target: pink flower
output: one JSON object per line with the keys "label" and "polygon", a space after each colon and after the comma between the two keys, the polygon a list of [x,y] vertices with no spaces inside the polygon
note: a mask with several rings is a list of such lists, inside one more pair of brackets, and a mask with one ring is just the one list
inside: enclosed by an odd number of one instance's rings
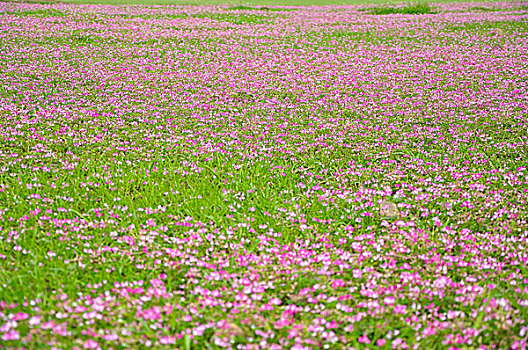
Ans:
{"label": "pink flower", "polygon": [[32,326],[38,325],[40,322],[40,317],[38,316],[33,316],[33,318],[32,316],[28,322],[29,325]]}
{"label": "pink flower", "polygon": [[367,336],[365,333],[364,335],[358,338],[358,342],[361,343],[366,344],[370,344],[371,342],[371,341]]}
{"label": "pink flower", "polygon": [[86,349],[99,349],[99,344],[95,341],[91,339],[87,339],[83,345],[83,348]]}
{"label": "pink flower", "polygon": [[18,340],[20,337],[19,333],[15,330],[12,329],[2,335],[1,340],[4,341],[9,341]]}
{"label": "pink flower", "polygon": [[333,281],[331,287],[332,285],[332,288],[345,287],[346,284],[345,283],[342,279],[337,279]]}
{"label": "pink flower", "polygon": [[397,304],[394,309],[393,312],[397,314],[406,314],[407,306],[399,304]]}

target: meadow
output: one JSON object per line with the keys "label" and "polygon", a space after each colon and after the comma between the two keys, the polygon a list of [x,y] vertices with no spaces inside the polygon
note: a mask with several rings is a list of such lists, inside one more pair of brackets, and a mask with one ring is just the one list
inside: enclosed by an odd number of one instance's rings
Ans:
{"label": "meadow", "polygon": [[526,349],[528,333],[528,4],[519,2],[388,4],[357,4],[318,6],[272,6],[256,2],[248,4],[184,6],[0,2],[0,348],[7,349],[429,349]]}

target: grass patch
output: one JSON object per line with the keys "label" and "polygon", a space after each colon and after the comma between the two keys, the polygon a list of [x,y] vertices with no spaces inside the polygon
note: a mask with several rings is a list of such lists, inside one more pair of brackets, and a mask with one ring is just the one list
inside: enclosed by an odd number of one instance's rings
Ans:
{"label": "grass patch", "polygon": [[53,9],[40,9],[38,10],[30,10],[18,12],[4,13],[6,14],[10,14],[22,17],[29,17],[33,16],[38,17],[63,17],[67,15],[67,14],[57,10]]}
{"label": "grass patch", "polygon": [[235,10],[256,11],[275,11],[279,12],[284,11],[294,11],[297,9],[289,9],[278,7],[268,7],[264,6],[260,7],[253,7],[241,5],[237,6],[235,6],[227,8],[226,10]]}
{"label": "grass patch", "polygon": [[209,18],[216,21],[221,22],[226,22],[231,23],[236,25],[240,25],[247,24],[245,25],[258,24],[268,24],[273,22],[273,18],[261,16],[254,14],[233,14],[211,13],[202,13],[200,14],[194,14],[193,17],[196,18]]}
{"label": "grass patch", "polygon": [[376,7],[368,9],[363,9],[367,12],[371,14],[378,15],[405,14],[411,15],[428,14],[433,14],[438,13],[428,3],[424,3],[420,2],[421,3],[412,3],[402,7],[394,7],[388,6]]}

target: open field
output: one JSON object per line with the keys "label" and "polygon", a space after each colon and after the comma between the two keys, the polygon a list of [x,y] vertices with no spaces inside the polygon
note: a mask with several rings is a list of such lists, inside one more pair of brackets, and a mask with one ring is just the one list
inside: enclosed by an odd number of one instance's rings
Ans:
{"label": "open field", "polygon": [[528,325],[528,4],[519,2],[436,4],[415,11],[404,6],[353,5],[320,7],[205,6],[183,7],[0,3],[0,348],[53,349],[364,349],[527,349]]}
{"label": "open field", "polygon": [[[196,6],[210,5],[223,7],[227,6],[234,7],[238,6],[259,7],[263,7],[273,6],[277,7],[294,6],[318,6],[341,5],[390,4],[395,5],[404,3],[404,1],[398,0],[12,0],[15,1],[21,1],[35,3],[39,3],[56,4],[60,3],[79,4],[127,5],[173,5]],[[436,3],[490,3],[488,4],[496,3],[496,0],[437,0]],[[419,0],[418,3],[428,3],[423,0]],[[523,6],[523,3],[517,2],[517,5]],[[0,0],[1,1],[12,1],[10,0]]]}

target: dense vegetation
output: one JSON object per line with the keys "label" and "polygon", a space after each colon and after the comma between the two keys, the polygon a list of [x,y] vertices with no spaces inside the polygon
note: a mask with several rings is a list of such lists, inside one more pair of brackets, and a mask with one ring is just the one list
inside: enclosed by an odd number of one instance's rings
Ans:
{"label": "dense vegetation", "polygon": [[411,12],[414,5],[301,7],[243,6],[168,7],[1,3],[0,17],[0,347],[33,349],[216,348],[257,349],[426,348],[526,348],[528,293],[528,135],[527,131],[528,53],[527,8],[520,3],[436,4]]}

